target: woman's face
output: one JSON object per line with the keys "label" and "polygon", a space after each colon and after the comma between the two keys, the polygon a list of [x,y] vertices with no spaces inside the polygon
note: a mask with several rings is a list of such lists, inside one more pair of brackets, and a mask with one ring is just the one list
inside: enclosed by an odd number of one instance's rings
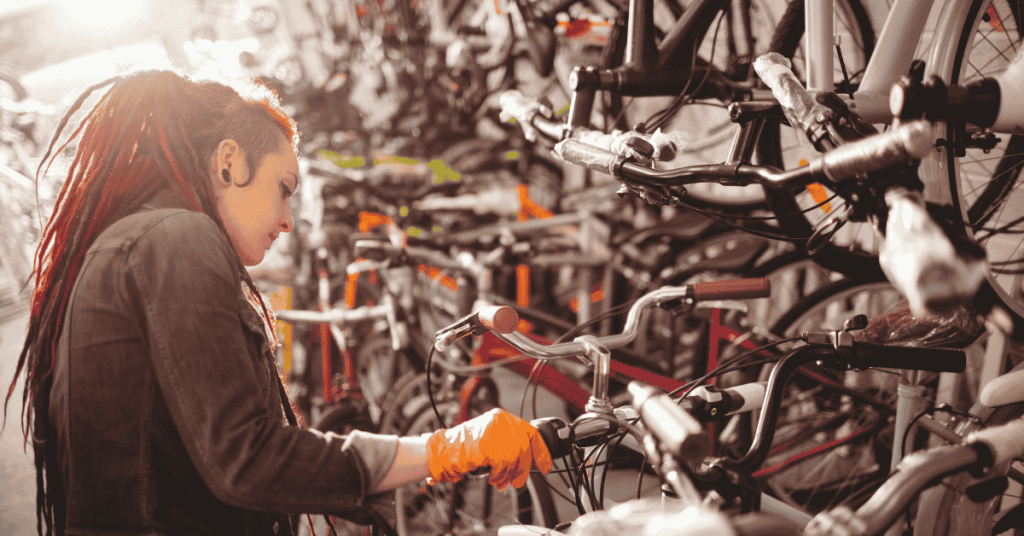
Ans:
{"label": "woman's face", "polygon": [[[215,176],[211,177],[217,196],[217,210],[235,250],[247,267],[259,264],[273,241],[283,232],[290,232],[293,227],[293,220],[288,200],[298,187],[299,179],[299,170],[296,156],[282,136],[282,143],[279,150],[265,156],[248,185],[239,186],[249,176],[245,161],[244,154],[233,140],[226,140],[220,144]],[[230,182],[224,180],[224,170],[229,171]]]}

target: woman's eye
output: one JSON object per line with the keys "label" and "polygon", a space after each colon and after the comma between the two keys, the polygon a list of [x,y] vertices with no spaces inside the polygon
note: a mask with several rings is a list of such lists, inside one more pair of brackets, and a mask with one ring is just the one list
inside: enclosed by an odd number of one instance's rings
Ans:
{"label": "woman's eye", "polygon": [[290,197],[292,195],[292,191],[284,184],[283,183],[279,186],[281,186],[282,196],[282,198],[286,199]]}

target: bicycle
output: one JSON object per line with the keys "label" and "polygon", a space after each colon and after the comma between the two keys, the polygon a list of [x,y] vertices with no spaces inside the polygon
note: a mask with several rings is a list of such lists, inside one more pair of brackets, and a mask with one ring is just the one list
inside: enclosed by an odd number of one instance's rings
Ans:
{"label": "bicycle", "polygon": [[[763,395],[766,410],[759,421],[754,441],[745,455],[736,462],[749,476],[767,457],[783,396],[782,388],[791,372],[813,361],[838,359],[846,367],[864,368],[882,365],[900,368],[945,371],[962,370],[965,365],[963,353],[949,350],[895,348],[857,342],[845,331],[807,333],[803,337],[809,345],[783,357],[775,368],[766,391],[763,384],[752,384],[722,391],[718,389],[685,398],[705,421],[719,420],[734,412],[752,410]],[[612,408],[607,399],[606,384],[610,370],[609,350],[627,343],[636,333],[639,311],[659,301],[669,301],[692,294],[695,287],[667,287],[646,295],[631,308],[631,320],[623,334],[600,338],[584,335],[573,342],[550,345],[539,344],[516,332],[495,334],[527,355],[546,360],[560,357],[583,356],[593,361],[596,372],[594,394],[587,408],[592,411],[578,418],[577,423],[588,420],[604,422],[604,426],[581,426],[574,435],[562,425],[554,427],[556,437],[587,446],[589,433],[615,432],[615,426],[608,427],[607,418],[595,419],[594,413],[609,414]],[[690,456],[704,457],[709,443],[700,426],[689,431],[690,440],[703,446],[686,449]],[[715,489],[736,488],[736,479],[726,477],[720,466],[713,477],[705,475],[705,483],[714,482]],[[468,333],[482,327],[471,317],[457,328]],[[755,507],[755,495],[748,492],[744,498],[747,510]],[[438,341],[446,341],[450,332],[444,331],[438,334]],[[552,453],[564,452],[564,448],[551,448]],[[786,510],[783,505],[775,505],[778,509]]]}

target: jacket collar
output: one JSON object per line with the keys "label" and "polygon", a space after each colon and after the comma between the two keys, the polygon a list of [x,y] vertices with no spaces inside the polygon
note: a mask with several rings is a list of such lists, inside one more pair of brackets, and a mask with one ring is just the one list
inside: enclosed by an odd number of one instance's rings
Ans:
{"label": "jacket collar", "polygon": [[172,188],[168,187],[160,190],[155,194],[142,206],[142,210],[155,210],[172,208],[191,209],[190,205]]}

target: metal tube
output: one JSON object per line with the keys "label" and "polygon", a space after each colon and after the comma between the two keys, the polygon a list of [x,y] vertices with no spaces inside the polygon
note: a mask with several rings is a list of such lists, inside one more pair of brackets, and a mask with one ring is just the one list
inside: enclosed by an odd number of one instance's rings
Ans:
{"label": "metal tube", "polygon": [[[884,26],[875,46],[877,50],[886,53],[872,55],[867,66],[858,90],[854,95],[856,112],[866,121],[874,123],[891,121],[891,113],[889,109],[889,91],[902,75],[908,72],[931,9],[933,0],[895,0],[889,8],[889,12]],[[946,2],[951,5],[959,2]]]}
{"label": "metal tube", "polygon": [[895,469],[903,459],[903,447],[906,435],[913,432],[906,429],[912,419],[926,409],[928,401],[925,397],[927,390],[924,386],[901,384],[897,387],[897,410],[894,425],[894,440],[891,464],[891,468]]}
{"label": "metal tube", "polygon": [[[645,309],[662,302],[687,298],[689,291],[687,286],[664,287],[646,294],[636,301],[628,313],[626,323],[622,333],[597,339],[601,345],[609,349],[619,349],[631,343],[635,338],[639,330],[640,316]],[[539,344],[520,333],[516,332],[505,334],[494,332],[497,336],[517,350],[537,359],[543,360],[587,355],[587,347],[579,340],[547,346]]]}
{"label": "metal tube", "polygon": [[806,0],[805,21],[807,49],[806,53],[807,61],[807,91],[832,91],[834,84],[832,48],[834,41],[833,13],[834,9],[833,0]]}

